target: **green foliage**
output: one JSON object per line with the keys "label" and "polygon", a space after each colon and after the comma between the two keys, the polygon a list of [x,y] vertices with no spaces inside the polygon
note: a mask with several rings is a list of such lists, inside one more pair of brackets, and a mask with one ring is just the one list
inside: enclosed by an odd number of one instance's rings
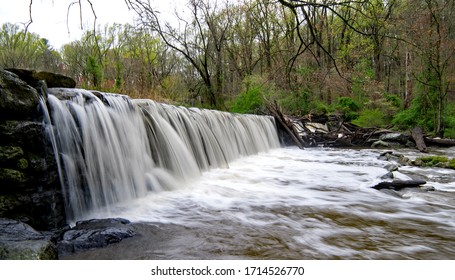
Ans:
{"label": "green foliage", "polygon": [[263,104],[262,98],[261,89],[257,87],[253,88],[252,88],[245,92],[241,94],[235,99],[233,107],[231,109],[232,112],[241,113],[257,113],[262,106]]}
{"label": "green foliage", "polygon": [[92,80],[92,84],[95,88],[99,87],[102,80],[103,73],[101,68],[95,57],[91,56],[89,56],[87,62],[85,70],[90,76]]}
{"label": "green foliage", "polygon": [[446,157],[442,156],[426,156],[424,157],[420,157],[416,159],[422,161],[425,165],[426,166],[433,166],[439,163],[445,163],[449,161],[450,160]]}
{"label": "green foliage", "polygon": [[455,158],[452,159],[448,161],[450,162],[447,164],[449,164],[449,168],[454,169],[455,169]]}
{"label": "green foliage", "polygon": [[264,101],[264,97],[268,92],[269,88],[260,78],[252,76],[245,79],[244,85],[245,91],[239,95],[234,99],[232,107],[231,106],[230,111],[237,113],[258,113],[263,110],[265,105]]}
{"label": "green foliage", "polygon": [[437,167],[455,169],[455,158],[449,159],[448,157],[444,156],[426,156],[424,157],[419,157],[414,161],[418,163],[419,163],[420,166],[429,167]]}
{"label": "green foliage", "polygon": [[385,125],[385,120],[384,113],[379,109],[375,109],[371,110],[365,110],[361,112],[358,118],[352,121],[352,123],[361,127],[381,127]]}
{"label": "green foliage", "polygon": [[402,102],[399,96],[393,94],[385,93],[384,96],[387,102],[391,104],[393,106],[397,108],[401,108],[402,106]]}
{"label": "green foliage", "polygon": [[331,112],[330,107],[330,106],[325,103],[321,101],[316,101],[318,100],[311,102],[310,106],[310,113],[317,114],[327,114]]}
{"label": "green foliage", "polygon": [[447,115],[445,119],[446,123],[446,126],[444,132],[444,137],[449,138],[455,139],[455,104],[449,104],[447,110]]}
{"label": "green foliage", "polygon": [[56,71],[61,60],[60,55],[49,46],[47,39],[42,38],[37,34],[30,32],[26,32],[16,24],[6,23],[0,27],[0,67],[9,68],[27,68],[50,71]]}
{"label": "green foliage", "polygon": [[367,96],[368,92],[365,88],[373,79],[374,75],[374,70],[373,66],[371,62],[364,59],[362,59],[355,65],[353,78],[352,81],[352,94],[358,101],[363,102]]}
{"label": "green foliage", "polygon": [[302,115],[308,113],[310,109],[310,92],[308,89],[304,89],[298,92],[291,92],[286,94],[283,98],[279,100],[279,103],[287,114],[296,115]]}
{"label": "green foliage", "polygon": [[351,98],[349,97],[339,97],[335,106],[336,110],[337,110],[344,115],[343,116],[346,121],[350,121],[355,119],[359,116],[358,111],[360,108],[359,104]]}
{"label": "green foliage", "polygon": [[424,130],[431,131],[433,127],[433,122],[431,117],[431,113],[426,107],[425,103],[425,99],[422,95],[418,95],[412,102],[410,107],[396,114],[392,120],[392,124],[399,129],[404,130],[410,129],[416,126],[421,126]]}
{"label": "green foliage", "polygon": [[418,163],[422,166],[427,167],[437,167],[455,169],[455,158],[449,159],[448,157],[442,156],[426,156],[424,157],[419,157],[414,161]]}

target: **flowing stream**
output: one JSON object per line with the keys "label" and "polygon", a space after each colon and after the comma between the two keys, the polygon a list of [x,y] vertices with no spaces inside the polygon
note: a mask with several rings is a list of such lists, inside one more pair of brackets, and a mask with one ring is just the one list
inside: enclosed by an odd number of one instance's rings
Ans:
{"label": "flowing stream", "polygon": [[[89,217],[95,218],[110,217],[123,217],[135,222],[158,225],[141,239],[125,241],[125,245],[74,256],[76,258],[181,259],[221,258],[288,259],[455,259],[455,170],[402,167],[394,173],[395,177],[403,179],[416,178],[426,179],[437,191],[425,192],[420,190],[409,189],[398,192],[383,192],[370,188],[387,172],[384,168],[387,162],[377,159],[381,151],[370,150],[314,149],[281,148],[257,155],[242,158],[230,164],[229,169],[217,169],[207,172],[198,180],[178,190],[157,193],[124,205],[119,205],[108,212],[99,212]],[[408,156],[416,156],[410,150]],[[455,155],[455,150],[446,151]]]}
{"label": "flowing stream", "polygon": [[[270,118],[253,116],[245,117],[207,110],[187,109],[158,104],[147,100],[132,101],[124,97],[105,95],[101,99],[88,92],[66,93],[64,99],[56,91],[49,98],[54,128],[53,133],[60,158],[67,200],[73,219],[121,217],[136,223],[139,235],[102,249],[86,251],[67,257],[81,259],[323,259],[455,259],[455,170],[401,166],[394,174],[395,179],[424,179],[436,190],[406,189],[399,191],[379,191],[370,187],[382,181],[381,176],[387,173],[385,167],[389,162],[377,159],[382,151],[370,150],[314,148],[302,150],[291,147],[280,149],[273,122]],[[396,151],[412,158],[419,155],[413,150]],[[436,152],[455,157],[455,148]]]}

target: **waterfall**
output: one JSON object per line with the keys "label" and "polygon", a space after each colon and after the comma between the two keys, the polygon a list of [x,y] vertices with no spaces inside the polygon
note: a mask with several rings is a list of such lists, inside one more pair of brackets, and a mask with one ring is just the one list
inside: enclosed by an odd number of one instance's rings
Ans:
{"label": "waterfall", "polygon": [[91,211],[144,196],[153,191],[172,190],[180,187],[192,180],[198,178],[203,172],[213,168],[227,168],[230,162],[240,157],[264,152],[280,146],[273,118],[267,116],[243,115],[212,110],[180,107],[155,102],[151,100],[134,100],[122,95],[88,91],[80,89],[55,89],[50,89],[47,101],[49,114],[48,121],[52,129],[50,133],[56,154],[65,202],[68,221],[75,221]]}

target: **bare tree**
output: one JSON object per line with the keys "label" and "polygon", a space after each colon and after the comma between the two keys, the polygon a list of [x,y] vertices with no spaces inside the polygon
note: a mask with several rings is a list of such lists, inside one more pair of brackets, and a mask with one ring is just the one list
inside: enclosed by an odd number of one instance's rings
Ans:
{"label": "bare tree", "polygon": [[226,35],[230,22],[225,18],[221,17],[219,13],[220,9],[216,2],[201,0],[189,0],[187,7],[189,12],[185,16],[175,12],[175,17],[177,20],[177,25],[163,19],[159,11],[155,10],[151,5],[149,1],[135,0],[126,0],[128,6],[136,12],[140,18],[143,24],[155,32],[160,36],[164,43],[182,55],[185,60],[192,65],[203,82],[206,99],[210,106],[215,107],[222,107],[222,90],[223,52],[226,40]]}

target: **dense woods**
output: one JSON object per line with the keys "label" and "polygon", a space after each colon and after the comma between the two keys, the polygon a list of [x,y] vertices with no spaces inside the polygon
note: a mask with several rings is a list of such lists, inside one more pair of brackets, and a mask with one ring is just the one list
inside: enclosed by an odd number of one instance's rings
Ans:
{"label": "dense woods", "polygon": [[122,93],[138,98],[148,98],[181,105],[205,107],[244,113],[260,113],[265,111],[267,103],[276,102],[286,114],[305,115],[328,113],[341,115],[345,119],[363,127],[390,126],[405,130],[418,125],[436,136],[455,137],[455,95],[453,83],[455,79],[454,59],[455,55],[455,0],[337,0],[277,0],[247,0],[229,1],[189,0],[171,16],[161,13],[146,0],[125,0],[125,9],[133,9],[139,17],[136,24],[98,26],[96,30],[88,29],[80,39],[64,46],[58,50],[49,45],[47,40],[25,30],[21,25],[5,24],[0,29],[0,66],[44,70],[68,75],[76,79],[79,87]]}

